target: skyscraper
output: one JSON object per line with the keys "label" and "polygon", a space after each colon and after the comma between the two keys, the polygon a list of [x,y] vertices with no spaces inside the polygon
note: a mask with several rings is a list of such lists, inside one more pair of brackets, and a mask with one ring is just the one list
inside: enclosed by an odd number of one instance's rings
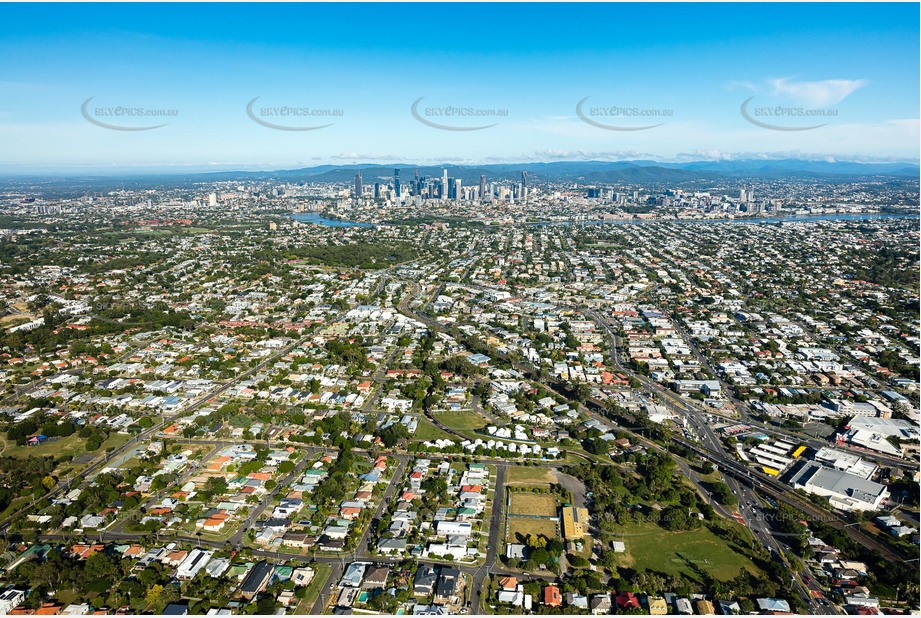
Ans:
{"label": "skyscraper", "polygon": [[462,184],[461,179],[457,178],[458,179],[454,179],[454,198],[456,201],[460,201],[462,197]]}
{"label": "skyscraper", "polygon": [[520,196],[524,199],[526,206],[528,203],[528,192],[527,179],[528,175],[526,171],[522,171],[522,196]]}
{"label": "skyscraper", "polygon": [[486,194],[486,179],[485,175],[481,175],[480,178],[479,199],[482,201],[485,200]]}
{"label": "skyscraper", "polygon": [[440,197],[442,201],[448,199],[449,186],[448,183],[448,173],[446,168],[444,168],[442,176],[442,192]]}
{"label": "skyscraper", "polygon": [[354,185],[354,191],[356,199],[360,199],[362,195],[363,184],[362,183],[362,175],[360,170],[355,174]]}
{"label": "skyscraper", "polygon": [[400,169],[396,168],[394,170],[394,189],[396,198],[399,199],[401,196]]}

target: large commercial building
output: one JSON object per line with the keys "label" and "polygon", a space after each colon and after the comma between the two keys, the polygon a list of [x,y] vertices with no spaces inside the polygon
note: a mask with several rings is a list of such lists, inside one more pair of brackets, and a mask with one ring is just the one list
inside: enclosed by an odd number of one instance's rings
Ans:
{"label": "large commercial building", "polygon": [[820,496],[827,497],[833,507],[849,511],[878,510],[881,502],[889,496],[888,489],[883,485],[840,470],[831,469],[815,462],[808,462],[794,474],[789,481],[792,486]]}

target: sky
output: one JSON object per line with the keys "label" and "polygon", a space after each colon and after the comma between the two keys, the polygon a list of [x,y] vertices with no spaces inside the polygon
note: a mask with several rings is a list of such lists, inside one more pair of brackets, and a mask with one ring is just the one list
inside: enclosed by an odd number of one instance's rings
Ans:
{"label": "sky", "polygon": [[0,173],[254,169],[286,169],[324,164],[369,163],[463,164],[566,160],[689,160],[787,158],[918,162],[919,152],[919,4],[440,4],[0,4]]}

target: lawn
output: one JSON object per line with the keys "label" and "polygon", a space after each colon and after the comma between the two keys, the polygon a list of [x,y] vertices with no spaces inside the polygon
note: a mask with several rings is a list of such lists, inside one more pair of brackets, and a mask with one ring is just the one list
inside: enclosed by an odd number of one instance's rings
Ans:
{"label": "lawn", "polygon": [[514,466],[508,468],[506,472],[506,485],[531,486],[537,486],[555,483],[556,479],[554,472],[548,468],[536,466]]}
{"label": "lawn", "polygon": [[507,542],[512,543],[519,543],[517,535],[520,534],[525,537],[529,534],[542,535],[548,538],[559,538],[558,531],[558,523],[550,519],[546,518],[510,517],[508,520],[508,531]]}
{"label": "lawn", "polygon": [[473,411],[468,410],[464,411],[450,411],[433,413],[437,419],[446,426],[460,431],[467,430],[476,430],[487,426],[488,422],[483,416]]}
{"label": "lawn", "polygon": [[431,441],[439,439],[451,439],[457,441],[456,437],[449,434],[434,425],[431,421],[424,417],[420,417],[416,430],[413,436],[416,440],[423,441]]}
{"label": "lawn", "polygon": [[511,499],[510,514],[515,515],[528,515],[544,517],[555,517],[557,514],[557,505],[555,497],[549,494],[539,494],[527,492],[511,492]]}
{"label": "lawn", "polygon": [[622,555],[621,564],[637,569],[646,569],[676,575],[680,573],[700,581],[700,574],[694,571],[700,569],[721,580],[732,579],[743,568],[755,573],[760,572],[749,558],[733,550],[727,543],[705,528],[689,531],[671,532],[663,529],[654,523],[629,523],[623,527],[623,534],[617,538],[626,544],[626,553]]}

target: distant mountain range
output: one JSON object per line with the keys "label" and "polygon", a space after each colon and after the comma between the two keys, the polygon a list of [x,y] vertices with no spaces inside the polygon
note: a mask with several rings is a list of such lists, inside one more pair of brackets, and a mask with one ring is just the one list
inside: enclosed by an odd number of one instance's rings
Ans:
{"label": "distant mountain range", "polygon": [[394,169],[401,169],[401,181],[405,184],[418,172],[421,177],[440,177],[445,168],[451,178],[460,178],[464,184],[477,183],[483,174],[489,181],[502,180],[518,181],[525,170],[533,181],[596,183],[675,183],[745,178],[754,179],[860,177],[884,176],[903,178],[919,178],[921,168],[917,164],[901,163],[870,163],[815,161],[784,159],[778,160],[700,161],[684,163],[670,163],[651,161],[567,161],[540,163],[466,165],[415,165],[410,163],[376,164],[323,165],[314,167],[268,172],[221,172],[196,175],[205,179],[275,179],[291,181],[320,182],[351,182],[360,169],[365,183],[392,181]]}
{"label": "distant mountain range", "polygon": [[400,169],[402,184],[407,185],[418,170],[420,177],[440,177],[446,167],[449,177],[461,179],[464,185],[477,184],[482,174],[490,181],[519,182],[522,172],[528,172],[529,182],[570,182],[580,184],[619,184],[649,186],[702,186],[747,180],[810,179],[835,183],[848,182],[855,179],[880,178],[896,184],[909,183],[921,176],[921,166],[911,163],[864,163],[841,161],[813,161],[797,159],[747,159],[674,163],[645,160],[621,161],[563,161],[539,163],[514,163],[471,165],[418,165],[410,163],[322,165],[297,169],[264,171],[177,172],[107,174],[40,174],[0,178],[0,185],[48,189],[66,187],[70,190],[101,190],[112,187],[139,188],[192,185],[220,181],[270,180],[300,183],[352,183],[356,172],[360,170],[365,184],[392,183],[394,168]]}

